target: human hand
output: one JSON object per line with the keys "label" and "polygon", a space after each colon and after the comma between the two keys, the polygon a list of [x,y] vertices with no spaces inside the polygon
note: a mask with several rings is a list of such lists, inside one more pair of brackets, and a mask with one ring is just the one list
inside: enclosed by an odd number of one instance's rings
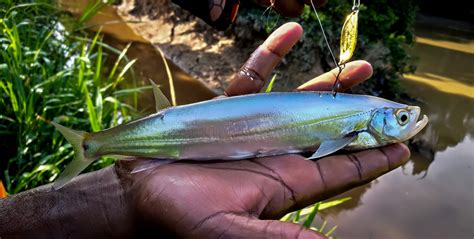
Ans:
{"label": "human hand", "polygon": [[[126,194],[131,200],[138,233],[156,233],[162,235],[190,238],[325,238],[316,232],[306,229],[299,225],[275,220],[292,211],[331,197],[357,186],[364,184],[405,163],[410,155],[407,147],[402,144],[396,144],[385,147],[344,155],[336,155],[322,158],[316,161],[310,161],[299,155],[286,155],[253,159],[249,160],[202,162],[179,161],[134,174],[128,173],[142,160],[122,161],[117,163],[116,168]],[[236,76],[232,83],[224,93],[228,96],[241,95],[260,91],[273,69],[301,36],[302,30],[300,26],[294,23],[288,23],[278,29],[255,51]],[[341,76],[342,90],[369,78],[373,72],[369,63],[362,61],[358,61],[347,64]],[[297,90],[331,90],[336,71],[332,71],[324,74],[300,86]]]}

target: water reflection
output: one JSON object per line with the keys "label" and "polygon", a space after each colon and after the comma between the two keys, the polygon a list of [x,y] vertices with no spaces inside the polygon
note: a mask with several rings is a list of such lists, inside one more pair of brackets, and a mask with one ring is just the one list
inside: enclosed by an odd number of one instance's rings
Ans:
{"label": "water reflection", "polygon": [[[415,74],[407,77],[403,84],[410,95],[417,100],[416,104],[420,105],[423,111],[430,119],[428,127],[411,142],[412,154],[411,160],[402,168],[388,174],[371,183],[355,189],[336,198],[349,197],[353,199],[339,207],[326,210],[322,215],[330,224],[339,225],[335,235],[344,238],[473,238],[474,234],[474,185],[474,71],[472,64],[474,57],[471,47],[474,42],[471,37],[460,40],[459,35],[453,43],[458,44],[455,50],[452,44],[445,45],[438,37],[443,37],[442,41],[448,41],[444,35],[430,32],[424,28],[422,32],[424,38],[430,40],[418,42],[413,52],[419,59],[418,69]],[[464,44],[465,49],[459,50],[460,44]]]}

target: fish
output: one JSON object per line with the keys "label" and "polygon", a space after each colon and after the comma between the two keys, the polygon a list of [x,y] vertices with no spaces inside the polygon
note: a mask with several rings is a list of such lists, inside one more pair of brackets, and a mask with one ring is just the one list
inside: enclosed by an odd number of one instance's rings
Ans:
{"label": "fish", "polygon": [[75,152],[75,158],[53,184],[53,189],[59,189],[99,157],[107,155],[116,155],[173,161],[180,160],[237,160],[260,157],[309,152],[313,153],[308,159],[317,159],[331,154],[341,149],[350,150],[360,150],[377,147],[408,140],[422,130],[429,121],[426,115],[421,116],[421,107],[407,105],[372,96],[339,93],[335,98],[331,92],[283,92],[261,93],[240,96],[226,97],[185,105],[171,107],[166,98],[155,85],[154,90],[157,103],[157,113],[99,132],[89,133],[69,129],[55,122],[51,122],[71,144]]}

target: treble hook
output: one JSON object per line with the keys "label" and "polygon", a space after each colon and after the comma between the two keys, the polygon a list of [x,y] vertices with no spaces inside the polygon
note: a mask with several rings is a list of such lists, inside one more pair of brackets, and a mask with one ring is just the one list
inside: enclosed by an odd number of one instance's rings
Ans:
{"label": "treble hook", "polygon": [[334,98],[336,97],[338,90],[339,89],[341,84],[340,85],[340,81],[339,78],[341,74],[343,69],[345,68],[345,64],[339,65],[338,63],[338,68],[339,70],[334,83],[332,87],[332,93]]}

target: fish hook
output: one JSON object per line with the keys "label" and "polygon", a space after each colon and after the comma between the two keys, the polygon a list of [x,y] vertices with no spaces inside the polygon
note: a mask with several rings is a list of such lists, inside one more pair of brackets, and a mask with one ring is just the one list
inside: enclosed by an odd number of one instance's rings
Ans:
{"label": "fish hook", "polygon": [[325,31],[319,16],[317,12],[316,8],[313,2],[313,0],[310,1],[313,10],[316,16],[322,32],[323,37],[325,41],[327,47],[335,64],[339,69],[339,71],[336,78],[332,89],[333,97],[336,97],[337,91],[337,90],[339,87],[340,86],[339,77],[344,67],[339,64],[338,63],[327,38]]}

